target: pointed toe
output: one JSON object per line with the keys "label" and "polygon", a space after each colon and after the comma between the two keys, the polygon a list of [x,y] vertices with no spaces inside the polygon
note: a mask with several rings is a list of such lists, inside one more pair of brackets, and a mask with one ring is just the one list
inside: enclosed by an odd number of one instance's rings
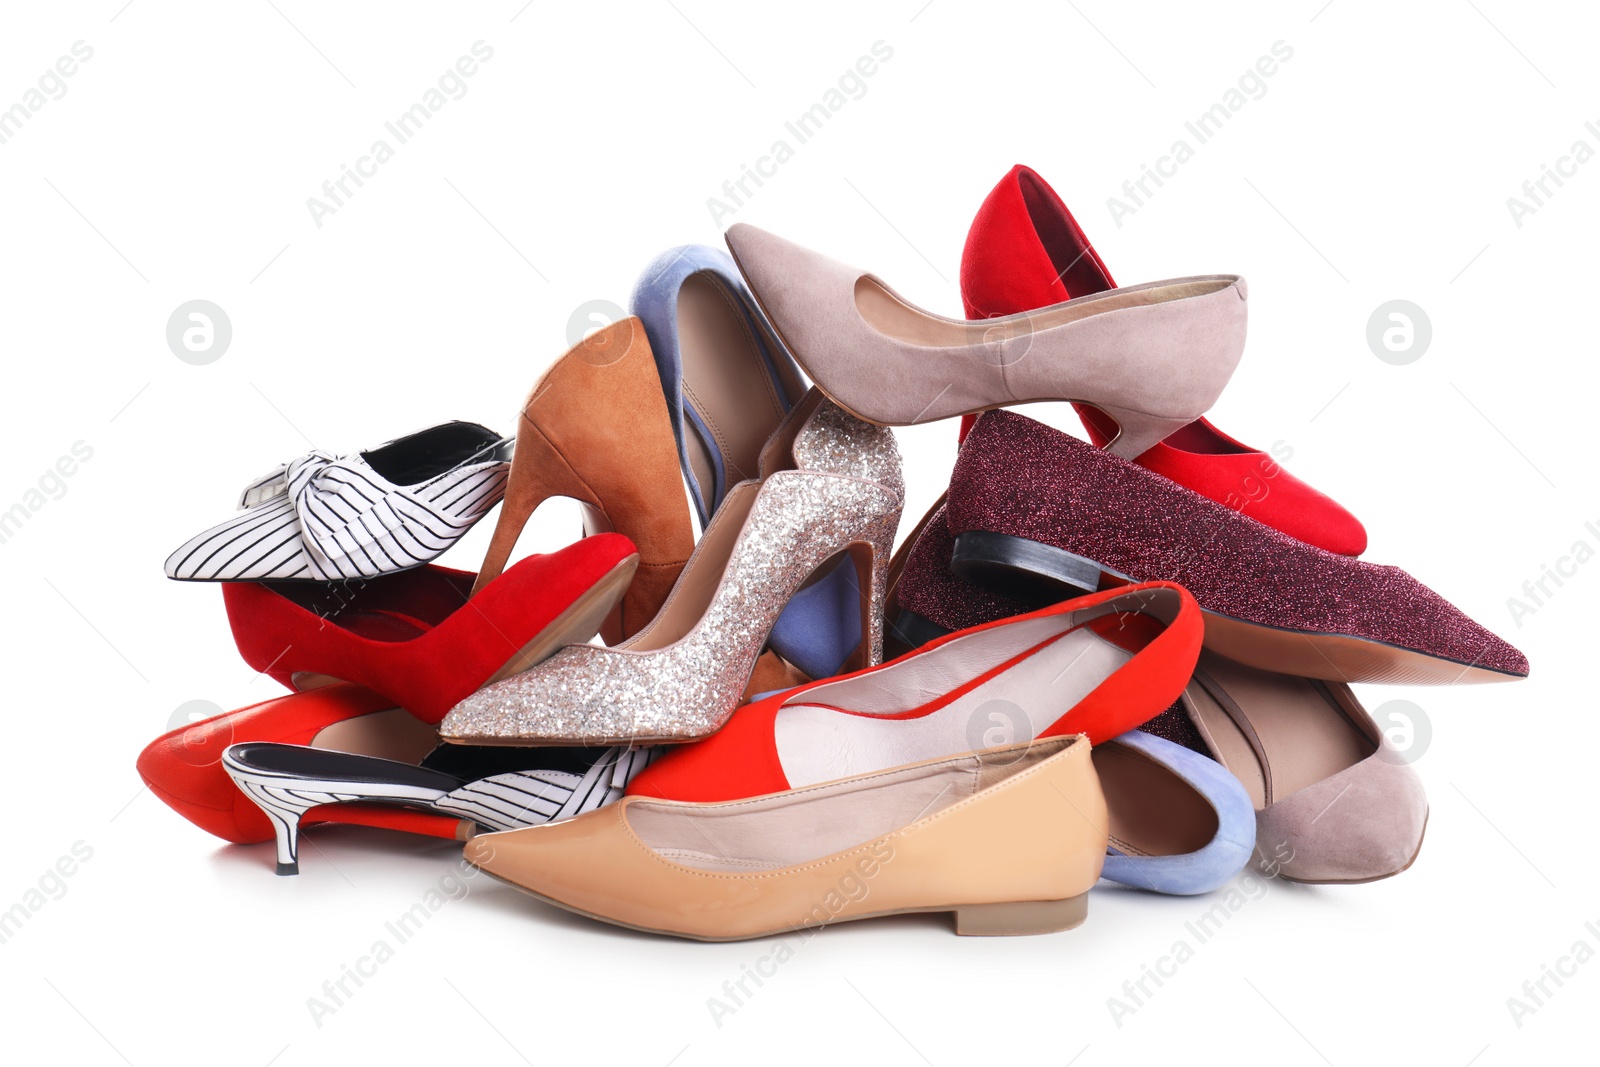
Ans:
{"label": "pointed toe", "polygon": [[1385,740],[1371,757],[1274,803],[1258,814],[1258,849],[1265,865],[1287,880],[1314,883],[1357,883],[1389,877],[1408,868],[1420,850],[1429,810],[1422,783],[1414,769]]}

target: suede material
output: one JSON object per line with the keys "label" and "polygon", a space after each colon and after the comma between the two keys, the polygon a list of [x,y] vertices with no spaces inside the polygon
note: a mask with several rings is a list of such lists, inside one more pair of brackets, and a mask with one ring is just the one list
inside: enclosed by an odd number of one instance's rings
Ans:
{"label": "suede material", "polygon": [[[1174,280],[1223,283],[1211,292],[1087,315],[1074,321],[1035,328],[1027,316],[1005,322],[983,343],[920,346],[883,334],[864,320],[854,298],[861,271],[740,222],[729,229],[726,239],[767,317],[816,383],[837,403],[867,420],[890,425],[915,424],[991,407],[1039,400],[1078,399],[1092,402],[1115,416],[1124,429],[1114,451],[1134,456],[1209,408],[1224,387],[1243,351],[1247,304],[1244,280],[1228,276]],[[1117,290],[1126,296],[1170,282]]]}
{"label": "suede material", "polygon": [[[1060,197],[1035,171],[1018,164],[995,186],[978,211],[966,238],[961,267],[961,287],[967,318],[978,319],[1017,314],[1115,288],[1113,278]],[[1358,555],[1365,550],[1368,535],[1355,516],[1324,494],[1290,474],[1265,453],[1238,442],[1202,418],[1135,456],[1136,463],[1306,542],[1339,554]],[[1094,446],[1103,448],[1118,435],[1115,421],[1082,404],[1075,405]],[[971,429],[970,415],[963,421],[962,438]]]}
{"label": "suede material", "polygon": [[[1116,283],[1060,197],[1031,169],[1019,164],[1013,167],[984,200],[969,229],[960,266],[960,283],[966,315],[968,319],[982,319],[1019,313],[1114,288]],[[1034,218],[1034,211],[1053,214],[1059,222],[1061,240],[1047,249]],[[1024,183],[1029,183],[1031,195],[1024,195]]]}
{"label": "suede material", "polygon": [[1370,758],[1279,800],[1257,814],[1257,837],[1263,863],[1274,864],[1284,878],[1307,882],[1359,882],[1390,876],[1406,868],[1419,851],[1429,810],[1421,779],[1385,738]]}
{"label": "suede material", "polygon": [[[414,618],[415,634],[397,641],[392,634],[373,636],[364,602],[369,590],[376,603],[391,600],[382,590],[391,577],[409,581],[404,574],[371,579],[359,587],[339,590],[331,607],[296,602],[264,583],[225,583],[224,597],[239,652],[253,669],[322,674],[367,686],[429,723],[437,723],[453,705],[482,686],[579,598],[635,551],[631,541],[610,532],[586,538],[556,553],[525,557],[468,602],[463,599],[434,625]],[[352,628],[341,624],[347,612],[358,621]]]}
{"label": "suede material", "polygon": [[635,633],[655,617],[692,552],[694,536],[662,385],[642,322],[631,316],[594,333],[563,355],[536,383],[519,418],[516,449],[506,496],[475,595],[500,573],[530,513],[547,498],[565,495],[599,512],[603,522],[635,543],[640,557],[639,569],[619,608],[600,633],[612,645]]}
{"label": "suede material", "polygon": [[759,311],[730,255],[720,249],[699,245],[685,245],[664,251],[640,275],[630,299],[630,310],[643,324],[655,359],[682,468],[703,526],[714,514],[730,484],[724,484],[718,493],[716,487],[699,485],[689,460],[686,393],[694,390],[695,383],[686,381],[679,343],[678,310],[680,289],[691,276],[702,273],[713,275],[727,288],[752,326],[751,335],[754,343],[744,355],[749,373],[769,376],[788,407],[792,407],[805,391],[804,379],[789,353],[781,346],[764,340]]}
{"label": "suede material", "polygon": [[1238,780],[1216,762],[1169,741],[1135,729],[1106,744],[1127,746],[1154,761],[1192,788],[1196,802],[1210,805],[1217,818],[1217,833],[1200,850],[1172,855],[1125,855],[1113,852],[1107,856],[1103,877],[1127,886],[1173,895],[1193,895],[1209,892],[1226,884],[1244,868],[1255,849],[1257,837],[1256,816],[1249,797]]}
{"label": "suede material", "polygon": [[946,505],[941,505],[931,514],[910,546],[896,589],[898,607],[923,617],[948,631],[963,629],[1030,612],[1032,607],[968,583],[948,570],[956,540],[947,525]]}

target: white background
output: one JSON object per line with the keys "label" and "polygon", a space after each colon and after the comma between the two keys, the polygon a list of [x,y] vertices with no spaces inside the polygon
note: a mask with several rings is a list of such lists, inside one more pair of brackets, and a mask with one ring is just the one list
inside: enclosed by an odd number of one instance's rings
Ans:
{"label": "white background", "polygon": [[[1600,520],[1591,467],[1597,161],[1516,227],[1505,202],[1597,120],[1593,9],[1502,0],[1227,4],[815,2],[793,7],[680,0],[624,4],[340,5],[99,0],[96,4],[8,6],[0,33],[0,107],[16,102],[79,39],[94,55],[0,151],[0,337],[6,370],[0,511],[17,501],[79,439],[94,455],[0,552],[7,590],[8,840],[0,864],[0,910],[18,901],[79,840],[93,855],[0,951],[0,1048],[85,1063],[590,1062],[643,1064],[1200,1062],[1502,1064],[1590,1059],[1600,963],[1586,965],[1518,1028],[1505,1003],[1600,921],[1595,885],[1593,610],[1600,564],[1586,565],[1519,627],[1506,604]],[[1418,761],[1433,813],[1416,867],[1390,882],[1350,887],[1271,886],[1119,1027],[1106,1005],[1213,903],[1101,890],[1079,931],[1036,939],[956,939],[937,918],[842,925],[806,945],[719,1027],[706,1003],[775,945],[682,943],[594,926],[485,884],[446,908],[319,1028],[306,1006],[454,865],[459,847],[350,828],[315,834],[298,879],[272,877],[270,846],[221,846],[141,790],[133,759],[187,700],[233,708],[274,695],[234,654],[217,589],[166,582],[159,565],[171,547],[228,512],[242,482],[314,445],[347,451],[447,417],[509,428],[528,385],[565,348],[569,316],[587,300],[625,301],[636,272],[667,245],[720,239],[706,204],[881,39],[894,57],[734,215],[878,272],[914,301],[956,315],[959,253],[972,212],[1013,162],[1029,162],[1058,187],[1122,283],[1202,272],[1242,272],[1252,285],[1250,348],[1214,419],[1244,441],[1292,446],[1291,470],[1353,508],[1371,530],[1370,559],[1402,565],[1528,652],[1534,677],[1521,685],[1362,692],[1370,707],[1403,697],[1424,709],[1433,737]],[[495,52],[455,99],[319,229],[305,204],[480,39]],[[1294,57],[1150,202],[1117,227],[1105,205],[1281,39]],[[1415,301],[1432,317],[1433,346],[1409,367],[1380,363],[1364,340],[1368,314],[1393,297]],[[180,363],[164,342],[168,314],[195,297],[219,303],[233,321],[232,347],[209,367]],[[911,488],[906,527],[936,495],[954,454],[953,425],[901,432]],[[573,511],[553,508],[523,548],[553,547],[575,533]],[[473,568],[488,538],[482,527],[443,562]],[[1070,428],[1068,410],[1030,411]]]}

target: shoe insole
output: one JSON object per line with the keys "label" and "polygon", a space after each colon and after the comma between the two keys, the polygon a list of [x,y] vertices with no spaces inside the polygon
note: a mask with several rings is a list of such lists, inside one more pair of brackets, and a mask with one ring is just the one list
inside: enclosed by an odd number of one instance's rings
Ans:
{"label": "shoe insole", "polygon": [[438,729],[421,721],[404,709],[393,708],[340,721],[323,728],[311,739],[311,745],[318,749],[368,756],[410,764],[419,764],[439,744]]}
{"label": "shoe insole", "polygon": [[823,785],[813,789],[726,803],[689,805],[640,799],[629,804],[624,816],[641,844],[681,864],[709,871],[768,870],[804,863],[848,849],[907,826],[1032,767],[1080,741],[1058,738],[1006,755],[1004,763],[957,756],[936,763],[895,768],[867,777]]}
{"label": "shoe insole", "polygon": [[[750,321],[736,296],[716,276],[702,272],[685,279],[678,297],[679,344],[684,392],[697,436],[685,437],[690,464],[709,508],[716,491],[759,476],[759,457],[763,445],[786,413],[786,405],[759,346]],[[721,461],[721,478],[717,478],[717,455]]]}
{"label": "shoe insole", "polygon": [[[1376,744],[1338,703],[1341,696],[1355,703],[1343,683],[1325,682],[1256,670],[1204,651],[1197,667],[1235,704],[1248,725],[1238,722],[1197,676],[1186,690],[1182,702],[1216,759],[1243,783],[1257,810],[1362,761],[1376,751]],[[1258,755],[1245,730],[1253,730],[1265,756]]]}
{"label": "shoe insole", "polygon": [[1113,741],[1094,747],[1092,757],[1108,805],[1111,847],[1124,854],[1134,856],[1160,856],[1183,855],[1201,850],[1215,837],[1219,826],[1216,812],[1206,799],[1172,770],[1143,753]]}
{"label": "shoe insole", "polygon": [[[777,753],[787,781],[795,788],[987,747],[1028,741],[1050,727],[1132,656],[1129,652],[1102,639],[1085,626],[1074,629],[937,710],[914,718],[842,713],[831,706],[800,703],[780,708],[773,724]],[[943,671],[942,676],[907,681],[903,692],[921,692],[931,701],[1003,662],[1009,655],[987,663],[953,653],[953,645],[920,659],[929,671]]]}
{"label": "shoe insole", "polygon": [[414,485],[443,474],[460,465],[508,459],[508,446],[499,435],[478,424],[455,421],[434,426],[362,453],[362,457],[375,472],[395,485]]}

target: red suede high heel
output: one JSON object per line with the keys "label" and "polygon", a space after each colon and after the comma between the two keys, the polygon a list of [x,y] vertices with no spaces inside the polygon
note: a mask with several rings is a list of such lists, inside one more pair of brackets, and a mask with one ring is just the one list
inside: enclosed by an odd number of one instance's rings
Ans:
{"label": "red suede high heel", "polygon": [[[1083,733],[1095,744],[1114,738],[1161,714],[1181,696],[1199,655],[1204,626],[1198,604],[1180,585],[1148,583],[1109,590],[946,635],[889,663],[778,693],[739,709],[725,728],[703,740],[674,748],[634,779],[627,794],[697,802],[716,802],[788,790],[793,780],[812,781],[811,771],[842,746],[865,746],[875,754],[912,761],[1035,738]],[[843,716],[858,718],[841,727]],[[881,720],[870,727],[858,720]]]}
{"label": "red suede high heel", "polygon": [[[175,729],[149,743],[137,759],[137,771],[153,794],[194,825],[229,842],[248,844],[274,840],[274,827],[260,808],[240,792],[222,765],[223,752],[232,744],[258,740],[311,746],[417,763],[439,742],[436,731],[376,693],[351,684],[332,684],[310,691],[282,696]],[[464,837],[471,824],[460,819],[372,804],[341,804],[312,808],[303,823],[335,823],[372,826],[449,839]]]}
{"label": "red suede high heel", "polygon": [[[1059,196],[1034,170],[1018,164],[1001,180],[981,206],[968,233],[961,266],[961,290],[969,320],[1016,314],[1116,288],[1110,273]],[[1367,535],[1359,520],[1339,504],[1283,469],[1270,454],[1238,442],[1201,417],[1138,455],[1136,464],[1309,544],[1343,555],[1359,555],[1366,549]],[[1103,449],[1120,431],[1114,419],[1090,405],[1074,404],[1092,442]],[[963,440],[975,416],[966,416],[961,427]]]}
{"label": "red suede high heel", "polygon": [[451,707],[484,685],[527,669],[568,643],[583,643],[593,636],[629,586],[639,561],[633,542],[617,533],[591,535],[557,552],[521,559],[469,600],[475,575],[432,565],[347,584],[228,583],[222,588],[238,650],[249,665],[293,688],[304,689],[335,680],[359,683],[401,706],[426,723],[437,723]]}

